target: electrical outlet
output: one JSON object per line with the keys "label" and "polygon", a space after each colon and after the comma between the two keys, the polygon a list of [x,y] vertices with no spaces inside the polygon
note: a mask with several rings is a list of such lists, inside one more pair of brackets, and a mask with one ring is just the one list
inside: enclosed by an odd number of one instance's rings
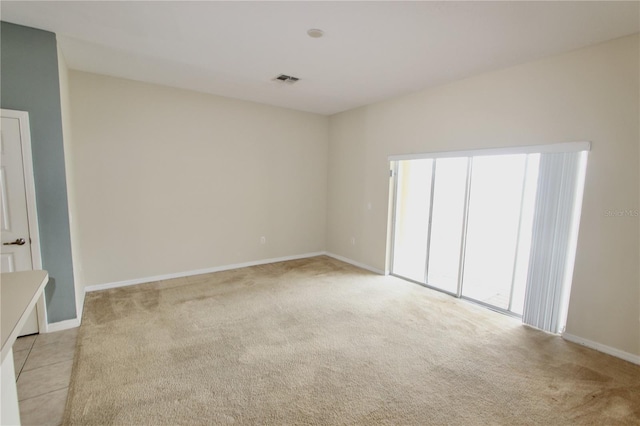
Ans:
{"label": "electrical outlet", "polygon": [[266,238],[265,236],[261,236],[260,239],[260,244],[264,245],[265,243],[266,245]]}
{"label": "electrical outlet", "polygon": [[355,237],[351,237],[351,243],[352,245],[356,245],[356,241]]}

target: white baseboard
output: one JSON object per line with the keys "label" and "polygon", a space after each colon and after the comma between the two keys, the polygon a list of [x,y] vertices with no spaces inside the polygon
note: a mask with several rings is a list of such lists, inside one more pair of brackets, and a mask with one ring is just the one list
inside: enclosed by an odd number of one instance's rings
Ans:
{"label": "white baseboard", "polygon": [[142,278],[115,282],[95,285],[85,287],[85,292],[89,292],[115,288],[146,283],[157,281],[165,280],[209,273],[218,272],[242,268],[279,262],[307,258],[318,256],[327,254],[324,252],[313,252],[304,254],[281,257],[241,263],[214,267],[182,272]]}
{"label": "white baseboard", "polygon": [[47,324],[46,328],[45,333],[55,332],[75,328],[80,326],[80,320],[77,318],[73,319],[67,320]]}
{"label": "white baseboard", "polygon": [[380,275],[388,275],[383,271],[365,264],[339,255],[328,252],[325,252],[326,255],[341,261],[358,267]]}
{"label": "white baseboard", "polygon": [[590,348],[624,360],[632,363],[640,365],[640,356],[636,355],[602,344],[567,333],[563,333],[562,338],[568,341],[585,346]]}

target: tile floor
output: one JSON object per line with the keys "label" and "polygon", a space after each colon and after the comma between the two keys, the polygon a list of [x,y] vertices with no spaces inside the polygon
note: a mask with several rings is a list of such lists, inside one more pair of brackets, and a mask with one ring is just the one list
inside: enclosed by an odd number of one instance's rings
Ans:
{"label": "tile floor", "polygon": [[71,374],[78,330],[78,328],[63,331],[45,334],[34,335],[18,338],[13,346],[18,396],[20,409],[21,421],[23,425],[48,425],[57,426],[62,424],[63,416]]}

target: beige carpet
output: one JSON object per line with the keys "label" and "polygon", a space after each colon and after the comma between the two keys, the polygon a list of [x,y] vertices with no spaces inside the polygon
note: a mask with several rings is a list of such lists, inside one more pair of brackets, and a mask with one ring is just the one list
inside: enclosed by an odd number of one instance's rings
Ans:
{"label": "beige carpet", "polygon": [[597,425],[640,424],[640,367],[519,325],[515,320],[393,277],[378,276],[326,257],[313,258],[91,293],[87,296],[65,415],[65,424],[88,425],[228,424],[317,425],[355,424],[359,425],[592,424]]}

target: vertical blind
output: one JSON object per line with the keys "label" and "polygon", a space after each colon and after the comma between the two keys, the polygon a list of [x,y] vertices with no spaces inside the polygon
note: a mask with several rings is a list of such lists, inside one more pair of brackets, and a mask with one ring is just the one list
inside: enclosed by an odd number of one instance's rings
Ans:
{"label": "vertical blind", "polygon": [[532,240],[523,316],[524,323],[548,332],[557,333],[563,331],[565,306],[568,302],[568,294],[569,282],[571,278],[575,253],[575,240],[574,236],[579,216],[579,209],[582,198],[582,174],[585,152],[565,152],[563,153],[542,153],[540,157],[538,184],[532,233]]}

